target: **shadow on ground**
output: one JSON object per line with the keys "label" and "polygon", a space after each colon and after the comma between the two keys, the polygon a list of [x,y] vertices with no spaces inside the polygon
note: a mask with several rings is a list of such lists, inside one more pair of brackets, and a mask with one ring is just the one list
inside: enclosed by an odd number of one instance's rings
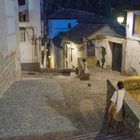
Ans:
{"label": "shadow on ground", "polygon": [[[100,128],[101,133],[103,131],[105,127],[105,122],[107,121],[103,120],[97,120],[97,118],[99,119],[98,115],[105,116],[101,110],[90,112],[79,112],[81,111],[75,108],[77,107],[72,107],[74,106],[69,103],[70,102],[62,103],[58,101],[50,100],[49,98],[48,103],[48,105],[53,108],[62,115],[68,118],[72,123],[74,127],[78,129],[79,134],[90,132],[100,131],[99,130],[99,124],[100,126],[101,130]],[[98,124],[99,122],[104,122],[102,123]]]}

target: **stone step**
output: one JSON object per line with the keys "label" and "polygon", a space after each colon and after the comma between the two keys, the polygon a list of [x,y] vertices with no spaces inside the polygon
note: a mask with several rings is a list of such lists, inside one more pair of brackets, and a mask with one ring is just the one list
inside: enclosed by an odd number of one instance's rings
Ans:
{"label": "stone step", "polygon": [[54,68],[49,68],[47,69],[40,69],[40,72],[51,73],[66,73],[75,72],[75,69],[65,68],[60,68],[52,69]]}
{"label": "stone step", "polygon": [[118,135],[112,134],[108,134],[97,132],[86,134],[78,135],[74,136],[75,134],[75,132],[64,132],[60,133],[60,132],[58,133],[54,133],[50,134],[52,133],[41,135],[34,135],[24,136],[20,136],[10,137],[0,138],[0,140],[136,140],[134,139],[129,137],[125,135],[117,134]]}
{"label": "stone step", "polygon": [[64,140],[134,140],[134,139],[127,136],[128,135],[116,134],[109,134],[97,132],[92,133],[86,134],[74,136],[63,139]]}

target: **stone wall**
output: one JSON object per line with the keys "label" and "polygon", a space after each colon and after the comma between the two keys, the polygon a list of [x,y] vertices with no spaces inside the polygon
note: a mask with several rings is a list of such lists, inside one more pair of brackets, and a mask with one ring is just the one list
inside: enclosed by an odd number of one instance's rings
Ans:
{"label": "stone wall", "polygon": [[[138,139],[140,139],[140,105],[127,93],[129,92],[126,92],[124,102],[124,127],[126,131],[127,131],[129,135],[133,136]],[[111,97],[113,93],[116,89],[116,87],[113,81],[109,81],[108,79],[107,84],[107,96],[108,94],[107,98],[108,96],[107,101],[107,105],[106,109],[108,109],[109,105],[110,101],[109,103]]]}
{"label": "stone wall", "polygon": [[139,41],[130,39],[128,37],[126,45],[126,49],[125,60],[126,58],[125,64],[125,68],[126,74],[131,75],[140,75],[140,56],[139,58],[140,54],[140,45]]}
{"label": "stone wall", "polygon": [[19,49],[16,50],[7,56],[3,57],[1,54],[0,59],[0,98],[2,95],[12,83],[16,80],[20,79],[20,73],[21,75],[20,66],[20,62]]}
{"label": "stone wall", "polygon": [[18,5],[17,0],[0,0],[0,98],[3,94],[12,83],[20,78],[20,62],[18,38],[18,33],[19,29],[18,24]]}

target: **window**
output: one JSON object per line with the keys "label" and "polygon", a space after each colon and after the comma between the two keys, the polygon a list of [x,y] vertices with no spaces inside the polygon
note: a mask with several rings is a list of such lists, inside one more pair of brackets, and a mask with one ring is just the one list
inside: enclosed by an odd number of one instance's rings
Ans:
{"label": "window", "polygon": [[140,13],[138,14],[134,14],[134,21],[133,34],[136,35],[140,35]]}
{"label": "window", "polygon": [[26,36],[25,35],[26,29],[24,28],[20,28],[20,42],[25,42],[26,40]]}
{"label": "window", "polygon": [[19,6],[21,6],[26,4],[26,0],[18,0]]}
{"label": "window", "polygon": [[68,28],[71,29],[72,28],[71,23],[68,23]]}
{"label": "window", "polygon": [[29,21],[29,19],[28,12],[26,11],[24,12],[19,12],[19,21],[21,22],[25,22]]}

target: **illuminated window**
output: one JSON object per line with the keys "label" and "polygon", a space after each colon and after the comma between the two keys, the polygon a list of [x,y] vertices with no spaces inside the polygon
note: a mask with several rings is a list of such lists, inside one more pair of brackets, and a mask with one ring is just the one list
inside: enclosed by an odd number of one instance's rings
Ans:
{"label": "illuminated window", "polygon": [[26,32],[25,28],[20,28],[20,42],[25,42],[26,40],[25,32]]}
{"label": "illuminated window", "polygon": [[136,35],[140,35],[140,13],[138,14],[134,14],[134,21],[133,34]]}

